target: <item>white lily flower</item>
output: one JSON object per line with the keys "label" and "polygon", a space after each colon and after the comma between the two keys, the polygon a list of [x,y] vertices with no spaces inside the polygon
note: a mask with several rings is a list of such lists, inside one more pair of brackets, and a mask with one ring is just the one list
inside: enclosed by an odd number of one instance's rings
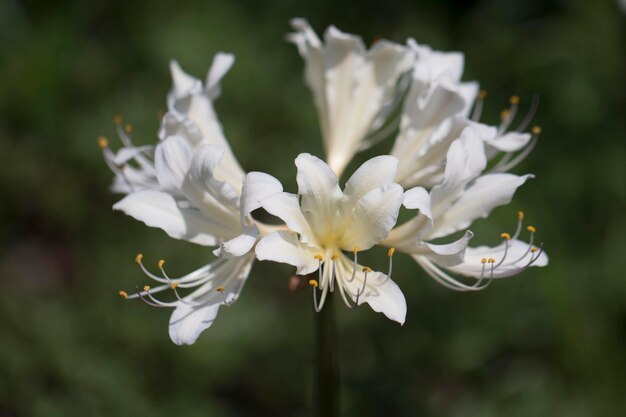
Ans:
{"label": "white lily flower", "polygon": [[401,78],[410,69],[413,62],[413,55],[409,49],[402,45],[383,40],[376,43],[368,50],[360,37],[342,32],[333,26],[328,27],[324,35],[324,42],[321,41],[305,19],[293,19],[291,23],[296,32],[291,34],[288,39],[296,45],[305,62],[305,80],[312,93],[318,112],[328,163],[339,177],[356,153],[371,144],[366,141],[367,137],[385,125],[389,116],[397,106],[403,90]]}
{"label": "white lily flower", "polygon": [[[346,305],[368,303],[372,309],[400,323],[404,323],[406,312],[406,303],[400,288],[387,275],[358,264],[358,252],[369,249],[384,239],[395,224],[404,194],[402,187],[392,182],[397,170],[397,159],[390,156],[381,156],[373,158],[361,165],[347,182],[343,191],[339,188],[337,175],[325,162],[309,154],[301,154],[296,158],[298,195],[282,192],[260,200],[261,207],[285,222],[290,230],[274,232],[262,238],[256,247],[257,258],[290,264],[298,268],[296,274],[305,275],[318,271],[318,280],[312,280],[315,307],[318,312],[322,309],[328,293],[337,287]],[[318,304],[317,291],[321,291],[321,298]],[[348,258],[344,252],[352,253]]]}
{"label": "white lily flower", "polygon": [[[139,299],[152,306],[174,308],[169,327],[171,339],[178,344],[192,344],[202,332],[212,324],[221,305],[230,305],[238,299],[255,258],[252,249],[259,235],[259,223],[251,219],[250,212],[259,207],[258,200],[283,189],[281,184],[271,177],[261,173],[250,173],[245,176],[229,147],[213,109],[212,102],[219,94],[218,81],[232,63],[232,57],[223,54],[216,56],[205,85],[184,73],[174,61],[171,65],[174,86],[168,97],[169,112],[164,116],[159,134],[160,141],[156,146],[142,147],[126,146],[115,154],[104,144],[105,159],[115,167],[121,159],[132,160],[138,165],[131,170],[115,171],[127,189],[119,189],[128,194],[113,207],[150,226],[162,229],[171,237],[206,246],[218,246],[214,253],[221,258],[181,278],[172,278],[165,272],[163,259],[158,262],[159,274],[153,274],[144,264],[142,255],[137,256],[136,261],[147,276],[159,284],[153,288],[147,286],[131,294],[121,290],[120,295],[129,299]],[[176,298],[172,301],[163,301],[155,295],[170,289]],[[131,141],[128,137],[129,129],[118,124],[119,135],[125,143]],[[192,290],[188,295],[180,294],[181,289]]]}
{"label": "white lily flower", "polygon": [[[454,141],[448,150],[443,181],[429,192],[421,187],[416,187],[405,192],[404,207],[420,210],[417,216],[392,230],[389,236],[383,243],[411,255],[431,277],[447,287],[461,291],[482,290],[492,279],[514,275],[531,266],[545,266],[548,262],[547,255],[534,245],[535,228],[529,225],[530,243],[517,240],[522,229],[523,213],[520,212],[518,225],[514,234],[502,233],[503,242],[496,248],[483,247],[475,248],[467,247],[473,235],[470,231],[454,243],[445,245],[434,245],[428,241],[448,236],[465,229],[477,219],[487,217],[493,208],[509,203],[517,188],[533,175],[518,176],[506,173],[483,173],[487,164],[487,158],[484,152],[484,141],[481,137],[481,130],[473,126],[465,128],[458,139]],[[463,283],[444,272],[442,268],[459,274],[476,278],[476,282],[471,285]]]}
{"label": "white lily flower", "polygon": [[496,128],[478,123],[486,94],[478,91],[478,84],[474,82],[461,82],[464,63],[463,53],[455,52],[450,53],[435,51],[426,46],[418,45],[412,38],[408,43],[416,58],[409,91],[405,100],[400,123],[400,130],[390,153],[399,159],[399,169],[396,181],[407,188],[419,185],[428,187],[438,184],[443,178],[446,154],[450,145],[468,125],[484,130],[482,136],[489,161],[501,154],[501,159],[490,169],[494,172],[504,172],[515,166],[528,155],[536,143],[540,130],[536,127],[532,129],[532,134],[521,132],[526,129],[536,110],[537,101],[533,100],[529,113],[514,131],[507,132],[517,113],[520,100],[517,96],[510,97],[511,107],[502,113],[502,123]]}
{"label": "white lily flower", "polygon": [[[235,188],[240,188],[245,174],[233,154],[225,137],[220,123],[213,107],[213,101],[219,97],[221,91],[219,83],[234,62],[234,55],[219,52],[214,58],[205,84],[184,72],[176,61],[170,61],[170,70],[173,82],[173,86],[167,98],[168,111],[162,119],[158,135],[160,140],[173,136],[181,137],[193,148],[206,144],[217,145],[224,149],[223,161],[218,168],[217,176],[221,178]],[[136,146],[131,139],[132,128],[131,124],[122,124],[121,116],[116,116],[114,120],[119,138],[124,146],[114,153],[109,147],[106,138],[99,138],[98,143],[102,150],[107,164],[116,175],[112,188],[114,192],[123,194],[144,189],[158,189],[159,185],[154,167],[154,153],[155,145]]]}

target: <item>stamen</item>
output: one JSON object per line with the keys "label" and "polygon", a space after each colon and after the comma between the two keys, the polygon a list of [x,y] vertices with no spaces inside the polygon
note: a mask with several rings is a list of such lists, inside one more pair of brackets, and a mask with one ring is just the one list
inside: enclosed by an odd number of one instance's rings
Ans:
{"label": "stamen", "polygon": [[339,255],[335,252],[331,257],[332,264],[331,268],[330,285],[330,291],[334,293],[335,270],[336,271],[335,261],[339,258]]}
{"label": "stamen", "polygon": [[169,279],[160,277],[152,273],[147,269],[143,263],[143,254],[139,253],[135,258],[135,262],[138,264],[145,275],[154,280],[161,283],[170,284],[171,280]]}
{"label": "stamen", "polygon": [[471,118],[472,121],[477,121],[479,120],[481,116],[484,103],[484,100],[487,95],[487,91],[483,90],[480,90],[476,101],[474,107]]}
{"label": "stamen", "polygon": [[357,292],[356,301],[356,305],[359,305],[359,301],[360,297],[363,293],[365,290],[367,282],[367,276],[368,272],[372,272],[371,268],[367,266],[365,266],[361,269],[364,273],[364,278],[362,288]]}
{"label": "stamen", "polygon": [[533,95],[530,107],[525,117],[517,127],[514,131],[520,132],[524,131],[528,126],[537,112],[539,104],[539,95]]}
{"label": "stamen", "polygon": [[128,297],[128,293],[122,290],[121,289],[118,293],[122,298],[127,299]]}
{"label": "stamen", "polygon": [[388,252],[389,262],[388,272],[387,276],[389,280],[390,279],[392,274],[393,260],[393,256],[395,252],[396,249],[393,247],[391,247]]}
{"label": "stamen", "polygon": [[113,123],[117,125],[120,125],[122,122],[122,116],[118,114],[113,117]]}
{"label": "stamen", "polygon": [[527,229],[529,232],[534,234],[535,232],[536,234],[536,228],[533,226],[528,226]]}
{"label": "stamen", "polygon": [[509,233],[504,232],[502,233],[501,233],[500,237],[506,240],[511,240],[511,237]]}
{"label": "stamen", "polygon": [[514,95],[510,97],[509,101],[511,105],[515,105],[519,104],[520,100],[520,97],[516,95]]}
{"label": "stamen", "polygon": [[507,256],[509,247],[509,242],[511,239],[511,235],[505,232],[500,235],[500,237],[504,239],[505,247],[504,253],[502,258],[495,267],[496,268],[503,264]]}
{"label": "stamen", "polygon": [[317,280],[311,279],[310,281],[309,279],[309,284],[313,289],[313,300],[315,312],[319,313],[321,310],[322,306],[318,305],[317,296],[316,292],[319,284]]}
{"label": "stamen", "polygon": [[132,131],[133,129],[131,124],[126,124],[124,127],[124,131],[129,134],[133,132]]}
{"label": "stamen", "polygon": [[98,145],[101,150],[108,148],[108,141],[106,137],[102,136],[99,136],[97,140]]}
{"label": "stamen", "polygon": [[540,135],[542,132],[542,130],[540,126],[535,126],[531,129],[531,133],[536,136]]}
{"label": "stamen", "polygon": [[357,259],[358,261],[358,255],[357,255],[360,248],[358,245],[354,247],[353,252],[354,256],[353,261],[353,269],[351,278],[347,281],[349,282],[352,282],[355,278],[358,264]]}
{"label": "stamen", "polygon": [[[146,299],[142,293],[138,290],[137,289],[136,296],[138,297],[145,303],[151,306],[160,308],[175,307],[175,303],[169,303],[163,302],[155,298],[150,292],[150,287],[146,286],[144,286],[144,292],[145,292],[148,297],[149,297],[150,301]],[[145,288],[148,287],[147,291]]]}

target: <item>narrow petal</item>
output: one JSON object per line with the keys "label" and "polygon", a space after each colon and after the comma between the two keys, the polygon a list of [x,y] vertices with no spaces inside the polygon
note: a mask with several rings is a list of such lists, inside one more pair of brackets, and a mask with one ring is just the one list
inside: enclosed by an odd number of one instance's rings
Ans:
{"label": "narrow petal", "polygon": [[339,242],[339,246],[344,250],[351,251],[355,246],[359,246],[362,251],[370,248],[385,238],[396,223],[399,211],[404,197],[404,193],[402,187],[397,184],[390,184],[385,186],[371,191],[362,198],[358,200],[352,213],[351,220],[346,232]]}
{"label": "narrow petal", "polygon": [[216,54],[207,75],[206,84],[205,88],[209,97],[213,100],[219,97],[221,92],[220,83],[222,79],[234,64],[235,59],[234,55],[227,53],[220,53],[222,52]]}
{"label": "narrow petal", "polygon": [[181,207],[171,195],[163,192],[148,190],[144,190],[129,194],[113,206],[113,210],[120,210],[151,227],[156,227],[162,229],[171,237],[189,241],[197,244],[209,246],[215,245],[220,238],[229,238],[239,233],[237,229],[231,229],[227,226],[204,217],[199,210]]}
{"label": "narrow petal", "polygon": [[[533,262],[531,266],[542,267],[547,266],[549,261],[548,255],[544,252],[539,253],[530,251],[530,247],[529,243],[518,240],[509,240],[507,249],[504,242],[495,247],[482,246],[474,248],[468,247],[465,253],[465,258],[463,263],[448,268],[449,270],[463,275],[475,277],[480,277],[484,266],[480,261],[484,258],[494,258],[497,266],[504,257],[504,261],[494,270],[493,278],[500,278],[513,276],[528,268],[530,261],[539,255],[539,257]],[[485,272],[488,278],[490,272],[488,265]],[[506,248],[506,258],[504,256]]]}
{"label": "narrow petal", "polygon": [[437,264],[443,266],[450,266],[457,265],[463,262],[466,249],[474,234],[468,230],[461,238],[454,242],[447,244],[434,244],[427,242],[415,242],[413,247],[404,247],[398,249],[413,255],[425,256],[433,261]]}
{"label": "narrow petal", "polygon": [[299,189],[298,193],[301,197],[301,208],[311,227],[315,229],[318,235],[324,235],[333,229],[337,214],[337,203],[341,198],[343,194],[338,185],[338,181],[337,177],[327,164],[318,158],[307,153],[303,153],[298,156],[295,161],[297,168],[297,181]]}
{"label": "narrow petal", "polygon": [[155,152],[155,169],[158,180],[162,188],[179,195],[181,187],[190,165],[192,156],[192,152],[188,143],[181,136],[171,136],[157,145]]}
{"label": "narrow petal", "polygon": [[533,135],[527,133],[515,132],[508,132],[501,136],[498,136],[492,139],[485,141],[487,145],[491,146],[499,151],[506,152],[515,152],[520,150],[527,146]]}
{"label": "narrow petal", "polygon": [[369,192],[375,189],[392,183],[397,171],[398,165],[398,159],[392,156],[385,155],[372,158],[361,165],[354,173],[346,183],[344,190],[345,195],[355,200],[355,201]]}
{"label": "narrow petal", "polygon": [[314,257],[319,253],[315,249],[303,244],[299,241],[296,232],[280,231],[269,234],[260,240],[255,249],[258,260],[268,260],[292,265],[297,267],[296,273],[299,275],[305,275],[313,272],[317,270],[319,266],[319,261]]}
{"label": "narrow petal", "polygon": [[420,213],[424,215],[430,219],[432,219],[431,206],[431,201],[430,196],[427,190],[422,187],[414,187],[404,193],[403,205],[408,209],[416,209],[420,211]]}
{"label": "narrow petal", "polygon": [[242,189],[242,193],[240,202],[242,222],[245,222],[245,218],[253,211],[261,207],[260,201],[265,198],[274,194],[282,192],[283,188],[281,183],[277,179],[270,175],[259,172],[250,172],[245,177]]}
{"label": "narrow petal", "polygon": [[525,183],[532,175],[519,176],[511,174],[487,174],[476,179],[465,191],[459,199],[436,219],[431,238],[441,237],[468,227],[478,218],[486,218],[494,208],[504,205],[509,203],[518,187]]}
{"label": "narrow petal", "polygon": [[261,204],[264,209],[271,214],[278,217],[293,231],[299,233],[301,242],[316,245],[317,243],[313,232],[308,222],[304,216],[301,210],[298,196],[290,193],[280,192],[272,195],[261,200]]}
{"label": "narrow petal", "polygon": [[194,307],[180,302],[171,316],[169,324],[169,334],[172,341],[178,345],[193,345],[202,332],[212,326],[220,308],[220,304],[214,304],[198,307]]}
{"label": "narrow petal", "polygon": [[244,255],[250,251],[254,245],[259,234],[259,230],[255,223],[244,229],[243,233],[236,237],[225,242],[221,242],[219,247],[212,252],[219,257],[239,257]]}

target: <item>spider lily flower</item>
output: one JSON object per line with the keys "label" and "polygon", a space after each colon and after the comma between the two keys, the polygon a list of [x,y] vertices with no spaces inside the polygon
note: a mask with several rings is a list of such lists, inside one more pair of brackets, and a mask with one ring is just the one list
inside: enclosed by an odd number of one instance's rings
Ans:
{"label": "spider lily flower", "polygon": [[[133,191],[113,207],[150,226],[162,229],[171,237],[206,246],[220,246],[213,252],[221,258],[181,278],[173,279],[163,269],[164,260],[158,263],[161,274],[154,274],[143,264],[141,256],[136,259],[145,274],[160,285],[154,288],[147,287],[130,295],[122,293],[125,298],[138,298],[152,306],[175,308],[170,321],[170,336],[176,344],[193,344],[202,331],[212,324],[221,305],[230,305],[238,298],[255,258],[252,249],[259,235],[259,224],[251,218],[250,213],[259,206],[258,200],[283,190],[281,184],[270,176],[255,172],[247,174],[239,191],[217,177],[218,168],[224,159],[225,149],[214,145],[203,145],[193,150],[187,141],[175,135],[161,142],[155,149],[155,169],[160,189]],[[156,298],[155,294],[172,289],[176,298],[168,303]],[[179,295],[179,289],[195,289],[188,296]]]}
{"label": "spider lily flower", "polygon": [[[167,97],[168,111],[162,119],[158,134],[160,141],[172,136],[182,137],[193,148],[206,144],[217,145],[224,149],[223,161],[218,167],[218,175],[235,188],[240,188],[245,174],[233,154],[225,137],[220,123],[213,107],[213,101],[217,99],[221,93],[220,82],[235,61],[233,55],[219,52],[214,58],[205,83],[184,72],[176,61],[170,61],[170,72],[174,83]],[[125,194],[143,189],[159,189],[159,184],[154,166],[154,150],[156,145],[148,145],[138,146],[133,143],[131,135],[133,127],[129,124],[123,124],[121,116],[115,116],[114,121],[118,136],[123,146],[117,152],[111,151],[107,138],[99,137],[98,143],[103,152],[105,162],[116,175],[112,188],[113,192]]]}
{"label": "spider lily flower", "polygon": [[[473,235],[468,230],[463,237],[452,244],[434,245],[428,241],[449,236],[468,227],[477,219],[487,217],[493,208],[509,203],[517,188],[526,182],[532,175],[519,176],[506,173],[483,173],[487,165],[487,158],[484,151],[484,142],[477,127],[470,126],[464,129],[459,138],[453,142],[447,153],[445,171],[443,181],[428,192],[425,188],[415,187],[406,192],[403,204],[406,208],[419,210],[419,214],[405,223],[393,229],[382,243],[412,256],[430,276],[443,285],[459,291],[471,291],[483,289],[492,279],[514,275],[531,266],[545,266],[548,262],[547,254],[535,246],[534,238],[536,229],[529,225],[530,243],[517,240],[522,230],[523,213],[520,212],[518,225],[514,234],[502,233],[502,243],[494,248],[484,246],[476,248],[467,247]],[[466,284],[446,273],[444,269],[478,279],[472,284]]]}
{"label": "spider lily flower", "polygon": [[328,27],[324,35],[324,41],[321,41],[305,19],[292,19],[291,24],[295,31],[287,38],[294,43],[305,62],[305,80],[312,93],[319,117],[323,141],[329,165],[339,177],[354,155],[374,143],[371,137],[385,125],[390,115],[398,106],[403,92],[406,88],[406,82],[402,82],[402,76],[409,71],[413,63],[413,54],[405,46],[384,40],[376,42],[370,49],[366,48],[361,38],[355,35],[342,32],[333,26]]}
{"label": "spider lily flower", "polygon": [[269,260],[294,265],[299,275],[311,274],[317,271],[317,279],[309,281],[313,288],[315,309],[320,312],[329,293],[337,288],[347,306],[368,303],[374,311],[381,312],[391,319],[403,324],[406,313],[406,303],[400,288],[387,275],[358,264],[358,253],[373,247],[386,237],[396,222],[404,192],[400,185],[393,183],[397,168],[397,159],[390,156],[381,156],[373,158],[361,165],[346,183],[343,191],[339,188],[337,175],[326,163],[314,156],[304,153],[296,157],[298,195],[282,192],[271,195],[259,201],[260,206],[285,222],[289,230],[277,231],[262,238],[255,248],[258,260]]}
{"label": "spider lily flower", "polygon": [[[129,136],[131,129],[116,120],[120,137],[126,146],[115,154],[100,140],[106,160],[113,169],[119,167],[120,160],[136,162],[137,167],[122,172],[113,170],[126,188],[119,189],[128,195],[113,207],[150,226],[162,229],[171,237],[206,246],[218,246],[214,253],[221,258],[181,278],[172,278],[165,272],[163,259],[158,263],[159,273],[153,273],[143,264],[143,255],[135,259],[147,277],[159,284],[153,288],[149,286],[131,293],[120,291],[121,296],[130,299],[139,299],[152,306],[174,308],[169,327],[170,337],[176,344],[193,344],[202,331],[212,324],[221,305],[231,305],[239,296],[255,258],[252,248],[258,239],[261,224],[251,219],[250,212],[259,207],[257,201],[267,195],[282,191],[282,187],[278,181],[262,173],[245,174],[232,154],[213,109],[212,102],[219,94],[219,81],[232,63],[232,56],[218,53],[211,68],[205,85],[183,72],[175,61],[170,64],[174,85],[168,97],[169,112],[164,116],[159,133],[159,142],[156,146],[136,147],[131,144]],[[172,301],[163,301],[159,296],[163,291],[173,291]]]}
{"label": "spider lily flower", "polygon": [[390,154],[399,158],[399,169],[396,181],[406,188],[419,185],[429,187],[436,185],[443,179],[445,158],[450,145],[466,127],[472,126],[485,130],[481,136],[484,141],[486,155],[489,160],[501,156],[500,160],[490,169],[494,172],[504,172],[515,166],[528,155],[535,145],[540,132],[540,128],[532,128],[532,134],[524,132],[537,109],[537,99],[533,100],[529,113],[514,131],[508,131],[517,113],[520,101],[519,97],[513,95],[510,100],[510,107],[502,112],[502,123],[497,127],[492,127],[479,123],[486,93],[483,91],[479,92],[477,82],[461,82],[464,64],[464,58],[461,53],[434,51],[427,46],[420,45],[410,38],[408,45],[415,55],[415,63],[411,76],[411,84],[405,100],[402,112],[399,131]]}

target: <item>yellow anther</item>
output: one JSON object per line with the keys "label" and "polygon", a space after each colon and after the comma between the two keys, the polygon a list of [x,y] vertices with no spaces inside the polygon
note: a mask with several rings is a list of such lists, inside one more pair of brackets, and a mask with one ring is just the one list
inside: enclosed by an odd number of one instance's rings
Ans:
{"label": "yellow anther", "polygon": [[171,289],[175,289],[180,285],[179,282],[175,281],[171,283],[170,286]]}
{"label": "yellow anther", "polygon": [[478,94],[478,98],[480,99],[484,99],[488,94],[486,90],[480,90]]}
{"label": "yellow anther", "polygon": [[500,116],[501,119],[504,120],[508,118],[510,114],[510,110],[509,109],[505,109],[501,111]]}
{"label": "yellow anther", "polygon": [[146,284],[143,288],[143,290],[147,292],[148,291],[149,291],[151,287],[147,285]]}
{"label": "yellow anther", "polygon": [[106,149],[108,146],[108,141],[104,136],[100,136],[97,140],[97,143],[100,149]]}
{"label": "yellow anther", "polygon": [[396,250],[395,247],[391,247],[388,251],[388,256],[391,257],[393,256]]}
{"label": "yellow anther", "polygon": [[536,233],[536,228],[533,226],[529,226],[528,225],[527,230],[532,233]]}
{"label": "yellow anther", "polygon": [[312,280],[308,280],[310,281],[308,282],[310,286],[314,287],[318,287],[318,281],[313,279],[310,279]]}
{"label": "yellow anther", "polygon": [[534,126],[531,130],[532,134],[534,135],[538,135],[542,133],[542,128],[539,126]]}
{"label": "yellow anther", "polygon": [[532,252],[530,253],[535,253],[539,250],[538,249],[537,247],[532,247],[530,251]]}
{"label": "yellow anther", "polygon": [[360,248],[358,245],[354,247],[353,252],[355,254],[357,254],[359,252]]}
{"label": "yellow anther", "polygon": [[125,299],[128,298],[128,293],[122,290],[121,289],[118,293],[121,297]]}
{"label": "yellow anther", "polygon": [[508,233],[505,232],[500,234],[500,237],[504,239],[509,240],[511,239],[511,237],[509,233]]}
{"label": "yellow anther", "polygon": [[492,264],[495,263],[495,259],[494,258],[490,258],[489,257],[488,262]]}
{"label": "yellow anther", "polygon": [[136,255],[135,260],[135,261],[137,264],[141,264],[143,258],[143,254],[140,253]]}
{"label": "yellow anther", "polygon": [[339,258],[339,254],[335,253],[331,256],[331,260],[335,261],[335,260]]}
{"label": "yellow anther", "polygon": [[218,292],[223,293],[225,291],[224,287],[217,287],[216,290]]}
{"label": "yellow anther", "polygon": [[122,117],[119,115],[115,115],[113,118],[113,122],[117,125],[121,124],[122,122]]}
{"label": "yellow anther", "polygon": [[524,212],[522,211],[518,211],[518,220],[523,220],[524,218]]}
{"label": "yellow anther", "polygon": [[482,258],[481,261],[482,265],[483,264],[487,263],[487,258]]}
{"label": "yellow anther", "polygon": [[318,254],[314,256],[314,259],[321,261],[325,258],[322,255]]}
{"label": "yellow anther", "polygon": [[133,130],[132,125],[128,124],[127,123],[124,127],[124,130],[125,132],[130,134],[132,131]]}
{"label": "yellow anther", "polygon": [[519,104],[520,100],[520,97],[516,95],[512,95],[509,100],[510,104],[515,105]]}
{"label": "yellow anther", "polygon": [[372,272],[372,269],[370,267],[366,266],[364,266],[362,270],[364,272]]}
{"label": "yellow anther", "polygon": [[163,268],[163,266],[165,262],[163,259],[160,259],[158,262],[158,267],[159,269]]}

